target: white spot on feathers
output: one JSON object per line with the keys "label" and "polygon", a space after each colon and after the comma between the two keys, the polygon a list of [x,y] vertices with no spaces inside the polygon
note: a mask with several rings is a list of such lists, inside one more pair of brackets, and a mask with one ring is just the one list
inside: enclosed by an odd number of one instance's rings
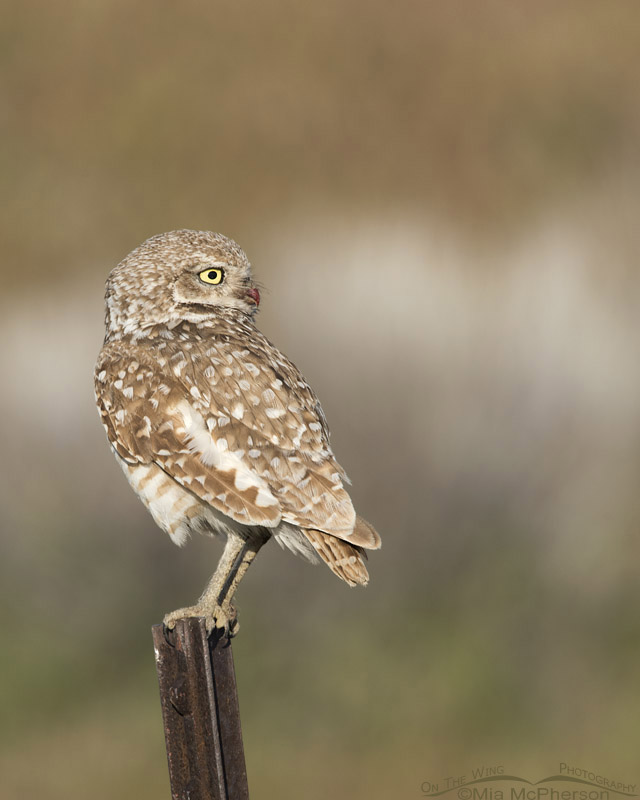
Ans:
{"label": "white spot on feathers", "polygon": [[[262,507],[278,505],[278,501],[272,494],[267,484],[243,461],[233,453],[228,451],[228,444],[226,440],[220,439],[216,441],[208,430],[201,414],[197,411],[186,401],[181,401],[176,405],[176,410],[181,416],[184,422],[184,427],[191,451],[198,456],[204,465],[214,467],[222,471],[235,471],[235,485],[240,491],[250,488],[255,488],[257,492],[255,504]],[[271,526],[278,525],[279,519],[272,521]]]}

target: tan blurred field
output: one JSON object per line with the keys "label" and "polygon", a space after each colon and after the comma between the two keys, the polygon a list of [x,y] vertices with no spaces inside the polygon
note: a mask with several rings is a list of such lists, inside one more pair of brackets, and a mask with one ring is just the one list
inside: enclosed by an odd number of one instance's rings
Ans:
{"label": "tan blurred field", "polygon": [[355,504],[383,535],[383,549],[370,557],[371,585],[356,591],[269,544],[239,590],[242,631],[234,645],[252,798],[415,798],[423,783],[492,763],[536,781],[570,762],[627,783],[640,784],[640,580],[640,274],[639,269],[640,7],[631,1],[337,3],[95,2],[58,4],[35,1],[5,5],[2,34],[2,295],[0,300],[2,445],[0,594],[5,632],[0,663],[0,798],[27,800],[146,799],[170,796],[149,628],[168,610],[194,600],[219,557],[220,542],[200,539],[179,550],[157,528],[130,490],[110,454],[93,405],[92,368],[102,339],[104,281],[110,269],[143,238],[178,227],[220,230],[246,248],[264,292],[259,325],[302,369],[324,402],[337,456],[352,477]]}

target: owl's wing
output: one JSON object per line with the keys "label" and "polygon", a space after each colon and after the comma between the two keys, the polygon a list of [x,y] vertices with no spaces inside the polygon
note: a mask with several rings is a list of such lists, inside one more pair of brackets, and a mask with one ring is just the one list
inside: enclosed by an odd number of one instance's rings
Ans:
{"label": "owl's wing", "polygon": [[194,406],[195,398],[185,392],[184,385],[172,375],[165,374],[144,351],[122,350],[116,343],[104,349],[96,369],[96,398],[104,426],[111,444],[117,454],[127,463],[154,463],[185,488],[213,507],[242,524],[275,527],[281,520],[280,504],[266,481],[240,456],[214,437],[207,426],[210,415],[205,416]]}
{"label": "owl's wing", "polygon": [[216,446],[238,455],[252,472],[267,485],[280,506],[283,520],[299,527],[317,529],[364,547],[379,547],[379,536],[357,518],[352,502],[343,485],[346,475],[331,452],[327,425],[317,398],[297,368],[256,331],[251,344],[237,343],[227,338],[213,346],[206,340],[198,351],[192,350],[179,364],[178,373],[195,412],[202,416]]}

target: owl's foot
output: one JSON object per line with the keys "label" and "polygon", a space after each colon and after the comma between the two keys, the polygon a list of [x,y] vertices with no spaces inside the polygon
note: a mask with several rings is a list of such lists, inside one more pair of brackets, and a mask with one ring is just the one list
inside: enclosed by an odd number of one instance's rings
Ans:
{"label": "owl's foot", "polygon": [[204,617],[206,629],[209,635],[214,629],[221,629],[227,637],[231,638],[238,633],[240,625],[237,619],[237,612],[234,606],[230,605],[221,606],[217,604],[213,605],[196,604],[192,606],[178,609],[165,615],[163,622],[166,628],[172,630],[175,626],[177,621],[183,618]]}

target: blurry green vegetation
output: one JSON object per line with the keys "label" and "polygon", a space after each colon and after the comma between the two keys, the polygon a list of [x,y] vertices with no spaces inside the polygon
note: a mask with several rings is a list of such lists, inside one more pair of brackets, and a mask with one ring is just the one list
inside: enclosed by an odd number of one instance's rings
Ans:
{"label": "blurry green vegetation", "polygon": [[4,625],[0,675],[0,797],[31,800],[156,798],[169,795],[149,627],[166,611],[194,600],[215,565],[221,543],[198,539],[179,551],[157,530],[113,463],[93,408],[90,371],[101,340],[103,282],[109,269],[144,237],[181,226],[215,229],[239,239],[266,285],[260,326],[299,364],[320,395],[333,430],[336,453],[353,479],[355,504],[383,535],[383,549],[370,557],[371,586],[351,592],[330,575],[268,545],[239,590],[242,630],[234,646],[252,798],[417,798],[422,782],[497,762],[537,780],[565,759],[626,782],[638,782],[640,482],[638,199],[640,120],[640,10],[636,2],[328,2],[313,6],[290,2],[74,2],[63,5],[38,1],[6,5],[2,31],[2,331],[0,413],[2,437],[0,600]]}
{"label": "blurry green vegetation", "polygon": [[[338,592],[319,570],[293,562],[274,545],[241,594],[242,633],[234,644],[250,780],[257,797],[380,797],[415,794],[422,780],[477,763],[503,761],[533,775],[546,773],[559,757],[595,761],[601,768],[627,775],[637,754],[637,720],[628,702],[638,694],[637,660],[640,655],[637,582],[612,592],[605,603],[590,604],[561,582],[548,579],[531,542],[483,533],[483,548],[439,578],[428,565],[409,567],[402,592],[380,584],[391,574],[381,565],[371,567],[378,581],[365,592]],[[6,797],[153,797],[166,792],[163,742],[148,624],[161,614],[143,610],[152,603],[164,610],[168,599],[190,597],[203,574],[182,582],[158,551],[164,548],[147,540],[147,554],[140,553],[129,566],[145,572],[143,583],[162,574],[170,584],[143,601],[135,581],[122,579],[122,551],[112,553],[107,567],[118,580],[119,597],[108,595],[90,631],[78,636],[77,612],[70,608],[68,621],[45,616],[13,620],[0,683],[10,691],[3,696],[4,755],[0,758]],[[189,555],[191,570],[214,546],[194,542]],[[272,586],[263,579],[269,560],[280,562],[270,569]],[[91,586],[82,586],[81,593],[91,603]]]}

